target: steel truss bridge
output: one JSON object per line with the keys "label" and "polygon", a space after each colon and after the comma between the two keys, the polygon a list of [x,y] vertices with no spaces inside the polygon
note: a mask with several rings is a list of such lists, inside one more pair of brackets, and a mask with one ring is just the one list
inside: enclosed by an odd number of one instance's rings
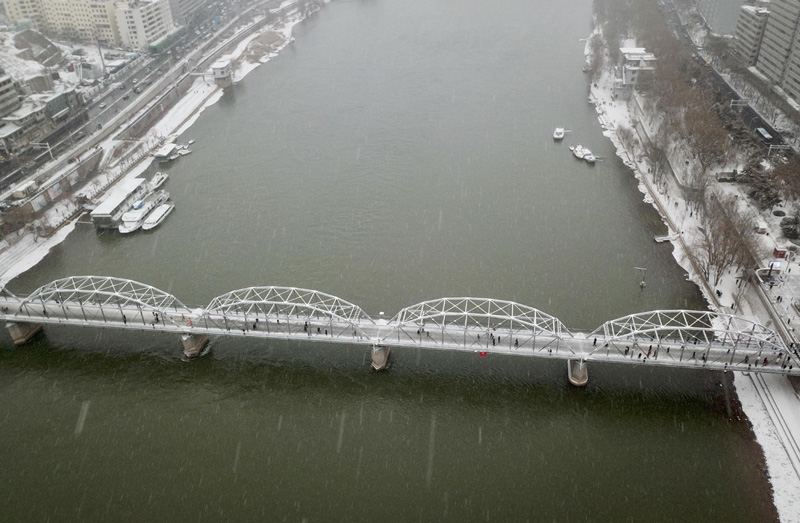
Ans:
{"label": "steel truss bridge", "polygon": [[403,308],[390,320],[370,318],[360,307],[335,296],[314,290],[272,286],[243,288],[216,297],[205,307],[188,307],[170,293],[136,281],[112,277],[74,276],[47,283],[27,296],[17,296],[4,289],[0,294],[0,315],[14,335],[13,326],[56,324],[92,327],[173,332],[185,337],[218,335],[370,345],[374,351],[390,346],[475,352],[481,355],[500,354],[589,361],[800,375],[799,357],[794,345],[787,346],[774,331],[750,319],[724,313],[684,310],[661,310],[633,314],[607,322],[592,331],[571,331],[557,318],[532,307],[510,301],[468,297],[435,299]]}

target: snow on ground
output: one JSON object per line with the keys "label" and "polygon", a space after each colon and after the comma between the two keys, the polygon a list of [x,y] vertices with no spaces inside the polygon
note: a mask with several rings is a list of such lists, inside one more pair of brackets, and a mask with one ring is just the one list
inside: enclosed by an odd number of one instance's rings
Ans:
{"label": "snow on ground", "polygon": [[77,222],[73,220],[63,226],[51,237],[44,240],[38,239],[32,234],[24,234],[19,241],[7,250],[0,253],[0,266],[5,267],[0,278],[0,288],[5,286],[13,278],[39,263],[51,249],[61,243],[76,226]]}
{"label": "snow on ground", "polygon": [[[591,88],[591,96],[597,108],[598,118],[606,136],[614,143],[618,155],[641,182],[638,188],[647,195],[643,198],[654,206],[675,238],[673,255],[692,281],[703,291],[711,309],[757,319],[757,315],[766,317],[756,299],[739,291],[737,274],[726,274],[714,289],[722,294],[716,299],[710,295],[701,278],[694,269],[684,249],[697,244],[700,234],[697,228],[703,225],[686,205],[676,179],[671,176],[658,187],[648,174],[649,165],[638,142],[634,151],[626,151],[615,131],[620,127],[633,128],[635,122],[630,103],[614,97],[613,72],[606,71]],[[764,452],[776,507],[782,523],[800,523],[800,512],[797,508],[800,501],[800,460],[794,439],[800,435],[800,399],[785,376],[749,377],[735,372],[735,383],[739,399],[747,416],[751,421],[756,437]],[[720,190],[739,197],[740,205],[744,205],[745,197],[736,184],[718,184]],[[687,165],[682,154],[678,150],[679,161],[672,163],[677,178],[682,178],[681,169]],[[659,123],[644,116],[642,124],[646,132],[651,132]],[[771,253],[774,242],[773,237],[765,236],[760,239],[763,247]],[[784,307],[788,323],[797,318],[796,312]],[[767,396],[774,406],[769,412],[765,404]],[[800,266],[793,264],[796,273],[800,272]],[[748,208],[747,212],[757,214],[755,210]],[[767,218],[768,213],[760,213],[762,218]]]}
{"label": "snow on ground", "polygon": [[[32,233],[23,231],[0,244],[0,289],[15,277],[38,264],[52,248],[64,240],[75,227],[78,219],[73,219],[61,226],[74,212],[76,207],[73,202],[62,202],[54,205],[37,223],[61,227],[53,236],[45,240],[38,238]],[[223,91],[211,81],[198,77],[187,94],[183,97],[156,123],[142,140],[148,150],[152,151],[163,138],[182,135],[195,122],[205,108],[211,106],[221,98]],[[279,18],[250,36],[230,54],[230,58],[237,61],[248,52],[248,44],[266,32],[272,32],[279,36],[277,43],[272,45],[269,53],[251,60],[245,56],[233,74],[237,82],[257,67],[274,57],[292,41],[292,28],[305,18],[299,9],[288,14],[285,18]],[[136,159],[106,165],[107,172],[97,176],[89,183],[76,192],[76,196],[84,195],[90,198],[105,190],[120,179],[139,176],[152,164],[152,158],[142,151]],[[119,143],[110,138],[99,145],[103,148],[106,162]],[[99,52],[96,48],[86,47],[86,58],[99,61]],[[286,0],[276,11],[302,3],[297,0]],[[314,11],[303,10],[306,15]]]}

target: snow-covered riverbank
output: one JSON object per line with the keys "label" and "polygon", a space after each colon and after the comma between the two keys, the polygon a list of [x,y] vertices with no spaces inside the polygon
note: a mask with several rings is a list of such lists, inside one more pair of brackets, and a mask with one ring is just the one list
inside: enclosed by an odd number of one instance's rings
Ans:
{"label": "snow-covered riverbank", "polygon": [[[600,124],[616,148],[618,156],[631,168],[645,199],[659,212],[673,239],[673,255],[692,281],[696,283],[705,296],[711,309],[758,318],[765,324],[769,324],[761,303],[748,292],[742,292],[736,273],[726,274],[718,286],[712,286],[704,280],[693,265],[687,251],[697,247],[699,239],[698,228],[704,226],[684,201],[680,185],[681,169],[688,164],[682,155],[679,161],[670,161],[675,175],[658,182],[652,177],[650,165],[638,138],[634,142],[633,150],[626,149],[617,132],[620,128],[630,128],[636,137],[638,132],[646,135],[654,131],[659,123],[657,115],[644,114],[635,99],[629,102],[615,95],[613,71],[605,70],[597,81],[590,87],[591,99],[597,109]],[[750,421],[757,441],[763,449],[773,492],[773,500],[783,523],[800,522],[800,465],[795,439],[800,437],[800,401],[786,376],[771,376],[767,378],[751,377],[736,373],[734,380],[738,396],[744,412]],[[722,193],[729,192],[736,196],[742,207],[747,207],[744,196],[739,194],[736,185],[716,188]]]}
{"label": "snow-covered riverbank", "polygon": [[[234,82],[238,82],[260,65],[268,62],[291,43],[293,27],[329,1],[287,0],[272,12],[284,12],[277,20],[254,32],[237,45],[227,57],[236,65],[233,72]],[[140,141],[147,144],[156,143],[161,137],[182,135],[191,127],[205,109],[218,102],[224,92],[214,82],[203,77],[198,77],[187,94],[178,101],[148,132]],[[0,245],[0,288],[4,287],[9,281],[38,264],[50,250],[65,240],[81,219],[76,218],[64,224],[50,238],[40,238],[35,232],[25,231],[14,237],[14,243],[10,245]],[[76,192],[76,197],[92,191],[93,186],[110,186],[122,179],[142,176],[154,159],[148,157],[131,165],[116,165]],[[67,210],[72,202],[62,202],[48,210],[41,221],[56,223]],[[100,146],[110,151],[115,147],[115,140],[109,139]]]}

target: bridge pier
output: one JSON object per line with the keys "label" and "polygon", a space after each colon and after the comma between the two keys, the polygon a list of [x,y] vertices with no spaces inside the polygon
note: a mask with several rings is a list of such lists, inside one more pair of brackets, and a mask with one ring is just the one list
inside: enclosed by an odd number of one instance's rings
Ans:
{"label": "bridge pier", "polygon": [[208,344],[209,340],[207,335],[203,334],[183,334],[181,337],[183,348],[183,352],[186,357],[190,359],[195,358],[201,355]]}
{"label": "bridge pier", "polygon": [[19,346],[26,343],[42,330],[42,324],[37,323],[15,322],[8,322],[6,327],[10,334],[15,345]]}
{"label": "bridge pier", "polygon": [[586,385],[588,381],[588,367],[585,361],[581,359],[581,360],[570,359],[567,363],[568,365],[568,377],[571,384],[577,387],[582,387]]}
{"label": "bridge pier", "polygon": [[372,361],[371,366],[373,370],[378,371],[383,370],[386,368],[388,361],[390,352],[390,348],[386,346],[377,345],[373,345],[371,353],[371,359]]}

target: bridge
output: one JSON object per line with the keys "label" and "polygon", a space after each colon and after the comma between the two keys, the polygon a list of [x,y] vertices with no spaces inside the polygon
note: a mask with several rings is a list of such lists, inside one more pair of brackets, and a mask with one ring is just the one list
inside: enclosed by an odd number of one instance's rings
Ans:
{"label": "bridge", "polygon": [[385,368],[391,346],[475,352],[480,356],[500,354],[569,360],[571,381],[586,383],[586,363],[593,361],[629,364],[800,375],[799,355],[794,345],[787,346],[774,331],[746,317],[708,311],[664,310],[637,313],[609,321],[592,331],[570,331],[559,319],[530,306],[496,299],[465,297],[430,300],[404,308],[391,319],[373,319],[357,305],[317,290],[272,286],[242,288],[213,298],[206,307],[189,307],[169,293],[146,284],[121,278],[92,276],[74,276],[49,282],[26,296],[17,296],[6,290],[0,291],[0,319],[5,320],[15,344],[25,344],[46,324],[172,332],[181,337],[185,357],[198,357],[208,344],[209,336],[227,336],[370,345],[373,369]]}

